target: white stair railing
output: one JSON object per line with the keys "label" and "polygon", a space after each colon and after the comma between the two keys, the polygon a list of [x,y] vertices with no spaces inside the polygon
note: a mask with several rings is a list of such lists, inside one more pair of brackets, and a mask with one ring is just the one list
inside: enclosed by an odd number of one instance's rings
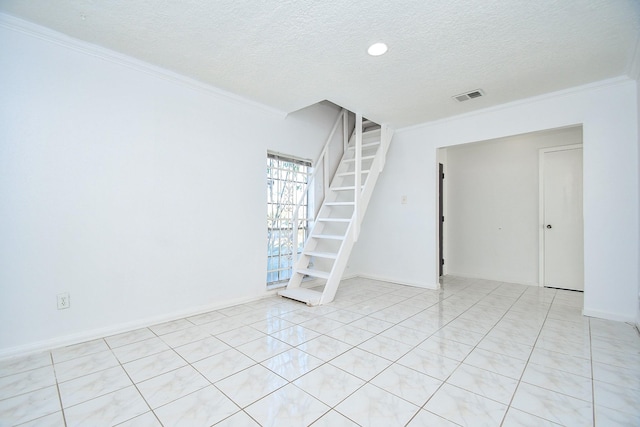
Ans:
{"label": "white stair railing", "polygon": [[354,241],[357,241],[360,230],[360,222],[361,214],[360,216],[361,193],[362,187],[361,183],[362,161],[362,135],[363,131],[362,126],[362,114],[356,114],[355,135],[355,170],[354,209],[353,219],[355,219],[354,230]]}
{"label": "white stair railing", "polygon": [[[345,239],[342,244],[333,266],[331,274],[326,283],[323,292],[315,301],[311,295],[307,304],[312,305],[321,305],[333,301],[353,246],[357,240],[358,235],[362,221],[375,187],[378,177],[384,166],[386,154],[394,132],[386,126],[381,126],[380,133],[380,146],[373,161],[364,186],[355,186],[355,207],[352,221],[349,226],[346,233]],[[362,148],[362,126],[356,126],[356,159]],[[362,158],[360,155],[360,161],[356,160],[356,173],[356,177],[362,170]],[[358,149],[358,129],[360,129],[360,149]]]}
{"label": "white stair railing", "polygon": [[[298,232],[300,220],[299,215],[300,208],[305,198],[308,194],[308,190],[313,184],[319,170],[323,169],[323,192],[322,203],[328,192],[330,183],[329,170],[329,148],[340,122],[343,122],[343,137],[347,134],[348,118],[348,110],[342,109],[336,120],[330,133],[321,151],[313,165],[314,169],[312,174],[307,182],[307,191],[303,192],[295,207],[292,220],[293,245],[292,258],[294,267],[298,260]],[[313,218],[307,218],[307,220],[313,220],[315,217],[315,212]],[[318,166],[322,163],[322,167]],[[346,143],[343,145],[346,147]]]}
{"label": "white stair railing", "polygon": [[[322,161],[324,174],[324,191],[322,205],[317,214],[316,222],[304,246],[300,260],[297,256],[297,234],[294,255],[296,260],[292,274],[286,289],[279,291],[280,295],[312,305],[329,303],[334,299],[352,249],[359,236],[362,221],[373,192],[378,177],[384,166],[386,156],[393,133],[386,125],[381,125],[378,130],[369,129],[376,123],[364,121],[361,114],[355,114],[355,130],[349,143],[348,137],[348,112],[343,110],[342,114],[338,117],[327,142],[319,155],[316,168],[309,182],[313,182]],[[345,143],[343,155],[335,175],[330,180],[328,169],[328,146],[331,142],[340,120],[343,120],[343,136]],[[306,275],[327,281],[321,291],[301,287],[302,280]],[[364,154],[362,150],[370,150],[375,148],[375,154]],[[324,260],[319,265],[312,262],[313,258]],[[347,179],[352,179],[353,185],[343,183]],[[299,227],[296,217],[294,231]],[[353,199],[348,195],[348,191],[353,191]],[[364,169],[363,164],[366,160],[368,166]],[[299,205],[295,213],[297,218]]]}

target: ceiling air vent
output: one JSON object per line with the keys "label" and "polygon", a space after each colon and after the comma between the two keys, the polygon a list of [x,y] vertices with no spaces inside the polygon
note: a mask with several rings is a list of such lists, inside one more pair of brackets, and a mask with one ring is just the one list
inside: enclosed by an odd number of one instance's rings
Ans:
{"label": "ceiling air vent", "polygon": [[458,102],[462,102],[467,101],[471,99],[478,98],[484,96],[484,92],[480,89],[479,89],[465,93],[453,96],[453,98],[457,100]]}

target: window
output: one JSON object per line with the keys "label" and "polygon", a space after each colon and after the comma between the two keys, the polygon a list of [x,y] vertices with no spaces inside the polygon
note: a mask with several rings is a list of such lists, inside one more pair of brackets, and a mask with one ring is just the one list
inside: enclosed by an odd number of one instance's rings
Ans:
{"label": "window", "polygon": [[[291,276],[293,264],[293,250],[301,254],[308,232],[309,214],[309,201],[307,185],[311,170],[311,162],[283,157],[279,155],[269,153],[267,157],[267,239],[268,243],[267,254],[268,259],[267,272],[267,285],[288,281]],[[298,227],[294,231],[294,211],[301,200],[298,210]],[[297,248],[294,248],[294,232],[297,233]]]}

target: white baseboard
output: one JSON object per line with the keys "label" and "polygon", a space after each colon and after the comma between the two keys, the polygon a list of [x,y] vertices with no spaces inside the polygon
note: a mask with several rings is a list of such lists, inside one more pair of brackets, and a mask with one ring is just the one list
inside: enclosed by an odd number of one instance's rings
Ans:
{"label": "white baseboard", "polygon": [[638,304],[636,317],[635,324],[638,331],[639,333],[640,331],[640,292],[638,295]]}
{"label": "white baseboard", "polygon": [[4,349],[0,349],[0,360],[23,356],[81,343],[158,324],[225,308],[244,303],[255,301],[273,295],[276,291],[268,291],[264,294],[256,295],[249,297],[237,298],[220,303],[207,305],[163,315],[150,317],[133,321],[77,333],[17,346],[11,347]]}
{"label": "white baseboard", "polygon": [[440,284],[438,283],[434,285],[425,283],[408,282],[396,279],[397,278],[388,277],[376,275],[359,274],[353,277],[359,277],[367,279],[382,281],[396,284],[415,287],[427,289],[432,290],[436,290],[440,289]]}
{"label": "white baseboard", "polygon": [[[17,346],[0,349],[0,360],[23,356],[81,343],[162,323],[196,315],[240,304],[258,300],[276,294],[279,288],[266,291],[262,294],[228,300],[221,303],[202,306],[169,314],[145,318],[133,321],[77,333]],[[426,289],[436,290],[440,288],[439,283],[432,285],[424,283],[406,282],[395,278],[373,275],[351,274],[344,277],[343,281],[359,277]],[[316,280],[304,281],[303,287],[313,287],[320,283]]]}
{"label": "white baseboard", "polygon": [[614,321],[634,323],[636,320],[631,316],[627,316],[616,313],[608,312],[600,310],[597,310],[585,308],[583,310],[583,315],[585,316]]}
{"label": "white baseboard", "polygon": [[449,276],[473,279],[485,280],[498,282],[505,283],[523,285],[540,287],[539,283],[535,282],[528,282],[508,280],[492,277],[484,277],[476,275],[463,273],[452,272],[448,272],[447,275]]}
{"label": "white baseboard", "polygon": [[[352,274],[343,276],[340,282],[344,281],[359,278],[369,279],[402,285],[424,288],[429,289],[440,289],[424,286],[426,285],[405,282],[399,281],[391,278],[372,275]],[[306,288],[312,288],[316,286],[324,284],[324,280],[320,279],[310,279],[302,282],[301,287]],[[284,287],[277,289],[273,291],[276,292],[281,289],[286,289]]]}

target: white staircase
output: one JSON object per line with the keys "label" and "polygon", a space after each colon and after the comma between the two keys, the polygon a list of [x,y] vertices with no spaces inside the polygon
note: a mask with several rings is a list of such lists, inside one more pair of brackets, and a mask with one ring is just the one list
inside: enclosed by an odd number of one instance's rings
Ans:
{"label": "white staircase", "polygon": [[[281,296],[300,301],[312,306],[331,302],[334,298],[354,244],[358,238],[361,223],[378,177],[384,166],[385,158],[393,132],[385,126],[378,125],[367,120],[363,121],[361,116],[356,114],[355,129],[352,136],[344,148],[344,153],[331,182],[325,189],[325,197],[314,224],[300,256],[296,263],[286,289],[279,292]],[[301,287],[305,275],[325,282],[323,291]],[[327,149],[325,145],[321,159]],[[314,288],[319,285],[314,280]],[[346,138],[347,131],[345,126],[344,134]],[[343,120],[347,122],[345,112]],[[325,166],[325,175],[329,169]]]}

